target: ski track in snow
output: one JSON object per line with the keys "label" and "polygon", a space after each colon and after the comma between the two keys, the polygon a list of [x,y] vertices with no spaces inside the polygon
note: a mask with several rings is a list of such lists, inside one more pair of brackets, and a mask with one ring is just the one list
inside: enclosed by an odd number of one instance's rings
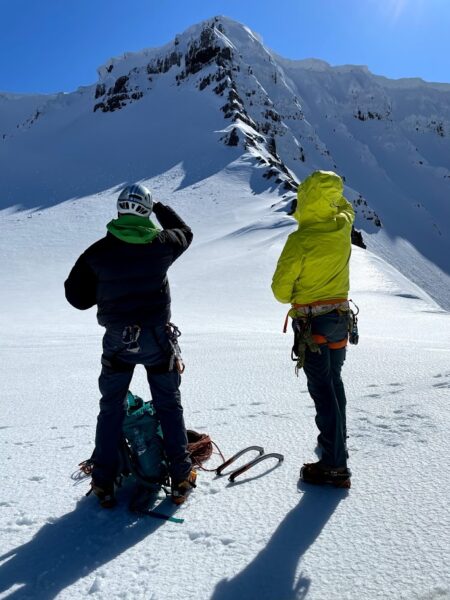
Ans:
{"label": "ski track in snow", "polygon": [[[28,220],[26,213],[2,215],[2,281],[7,281],[1,301],[2,422],[0,428],[2,483],[0,494],[0,599],[70,600],[87,597],[138,600],[208,599],[215,600],[437,599],[450,598],[448,493],[450,478],[445,465],[449,442],[448,405],[450,382],[450,317],[415,286],[374,255],[355,248],[352,259],[352,296],[360,307],[360,346],[350,347],[343,373],[347,389],[350,463],[353,473],[353,489],[346,491],[298,485],[300,464],[315,459],[314,409],[302,374],[297,380],[289,356],[292,337],[280,333],[286,309],[271,298],[270,279],[288,229],[269,226],[280,218],[269,210],[275,199],[269,194],[254,196],[245,184],[246,168],[241,165],[232,178],[217,176],[209,182],[171,194],[177,177],[149,181],[194,226],[195,244],[170,272],[175,321],[183,330],[181,344],[187,368],[181,388],[187,427],[210,433],[227,457],[249,443],[286,455],[281,467],[265,461],[233,484],[210,473],[199,472],[198,485],[186,505],[176,510],[165,500],[161,508],[185,519],[183,525],[132,515],[125,508],[131,489],[127,483],[119,492],[119,507],[111,512],[100,510],[92,497],[84,498],[88,481],[73,482],[69,476],[92,451],[98,396],[97,384],[102,331],[95,323],[94,311],[79,313],[64,303],[62,283],[78,254],[101,234],[115,207],[112,193],[57,205]],[[143,369],[137,369],[132,390],[148,398]]]}

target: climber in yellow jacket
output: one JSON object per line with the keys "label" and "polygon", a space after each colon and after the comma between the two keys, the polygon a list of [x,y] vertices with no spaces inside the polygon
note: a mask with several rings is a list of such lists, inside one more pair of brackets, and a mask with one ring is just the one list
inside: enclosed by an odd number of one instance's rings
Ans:
{"label": "climber in yellow jacket", "polygon": [[293,319],[294,339],[294,353],[298,358],[298,367],[303,367],[307,378],[308,389],[316,407],[316,423],[319,429],[318,444],[322,457],[318,462],[305,464],[301,470],[301,479],[306,482],[321,484],[327,483],[339,487],[350,487],[351,473],[347,466],[346,396],[341,376],[341,369],[345,359],[349,318],[348,294],[349,290],[349,264],[351,252],[351,232],[354,216],[352,205],[343,197],[343,179],[333,172],[315,171],[298,188],[297,205],[293,215],[299,224],[298,230],[290,234],[279,259],[272,283],[272,289],[277,301],[292,305],[289,314]]}

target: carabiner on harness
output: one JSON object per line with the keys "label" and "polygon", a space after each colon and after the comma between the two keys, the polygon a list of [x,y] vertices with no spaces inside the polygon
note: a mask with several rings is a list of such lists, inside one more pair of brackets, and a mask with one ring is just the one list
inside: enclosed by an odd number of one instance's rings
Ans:
{"label": "carabiner on harness", "polygon": [[180,348],[178,343],[178,339],[181,335],[181,332],[177,326],[170,322],[167,325],[167,332],[169,341],[172,351],[172,355],[170,361],[170,370],[172,370],[174,365],[179,373],[182,374],[185,369],[185,365],[182,358]]}
{"label": "carabiner on harness", "polygon": [[358,320],[359,308],[350,298],[349,302],[351,302],[357,311],[355,313],[350,307],[349,311],[348,334],[349,343],[353,345],[357,345],[359,341]]}

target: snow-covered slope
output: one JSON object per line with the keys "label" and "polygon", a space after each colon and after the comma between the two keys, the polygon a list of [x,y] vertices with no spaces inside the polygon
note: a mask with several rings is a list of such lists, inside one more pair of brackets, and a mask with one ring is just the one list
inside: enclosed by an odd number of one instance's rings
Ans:
{"label": "snow-covered slope", "polygon": [[[447,315],[421,290],[373,253],[355,247],[352,258],[352,297],[360,307],[360,346],[350,348],[344,370],[348,398],[349,440],[353,485],[351,492],[296,486],[301,462],[315,459],[314,412],[303,375],[296,379],[289,356],[292,338],[281,333],[286,307],[276,303],[270,293],[270,279],[285,238],[295,223],[270,207],[278,197],[270,190],[255,196],[251,185],[262,185],[264,178],[256,180],[254,166],[243,156],[207,179],[182,186],[187,172],[178,164],[164,175],[144,180],[160,199],[170,202],[195,230],[194,246],[170,269],[174,321],[183,329],[181,343],[187,367],[181,387],[187,426],[210,434],[227,456],[251,443],[286,455],[283,466],[262,465],[234,485],[209,473],[200,473],[198,487],[176,515],[185,518],[183,525],[136,517],[126,511],[129,485],[119,492],[120,507],[110,512],[101,511],[93,497],[84,498],[88,481],[76,486],[69,476],[92,449],[97,406],[102,331],[96,324],[94,310],[79,313],[65,303],[62,283],[79,252],[105,232],[104,225],[114,215],[116,192],[111,190],[37,211],[0,213],[0,278],[3,284],[0,299],[2,421],[0,431],[2,482],[0,489],[0,598],[77,600],[89,596],[96,599],[163,600],[286,600],[433,599],[450,597],[447,492],[450,482],[444,459],[448,455],[449,425],[445,418],[449,386],[450,323]],[[148,399],[144,369],[137,370],[132,389]]]}
{"label": "snow-covered slope", "polygon": [[333,169],[345,177],[347,195],[353,202],[358,215],[356,224],[369,248],[390,262],[426,290],[445,307],[449,309],[450,233],[450,86],[414,80],[393,81],[371,74],[365,67],[332,67],[318,60],[292,61],[279,57],[264,46],[259,37],[244,26],[223,16],[195,25],[162,48],[148,49],[109,60],[99,71],[98,83],[69,94],[29,97],[0,94],[0,207],[43,207],[117,188],[125,182],[162,176],[175,167],[183,169],[180,189],[219,173],[240,156],[254,168],[248,184],[253,192],[276,191],[280,201],[272,210],[286,211],[298,181],[316,168]]}

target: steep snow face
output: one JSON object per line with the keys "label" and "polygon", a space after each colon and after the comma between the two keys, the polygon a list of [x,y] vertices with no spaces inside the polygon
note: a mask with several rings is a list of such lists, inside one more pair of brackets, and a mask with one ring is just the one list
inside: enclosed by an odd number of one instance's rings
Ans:
{"label": "steep snow face", "polygon": [[222,171],[241,155],[254,168],[249,183],[254,193],[270,190],[281,195],[273,209],[286,212],[299,182],[314,169],[331,169],[344,176],[346,194],[355,206],[357,227],[363,230],[365,243],[432,293],[445,305],[450,267],[450,210],[448,200],[450,189],[450,86],[411,80],[396,82],[371,74],[366,67],[348,66],[333,68],[322,60],[290,61],[273,54],[250,29],[223,16],[195,25],[162,48],[124,54],[100,67],[98,84],[71,93],[25,99],[0,95],[0,158],[2,162],[0,207],[19,205],[29,207],[43,206],[116,188],[131,180],[153,179],[180,165],[184,175],[178,186],[185,187]]}
{"label": "steep snow face", "polygon": [[[366,69],[357,67],[333,68],[302,61],[295,62],[279,59],[285,71],[294,82],[303,102],[306,114],[335,159],[340,173],[344,174],[347,183],[361,192],[388,226],[391,234],[406,237],[419,248],[422,237],[432,236],[440,247],[439,237],[448,239],[450,232],[450,207],[448,201],[450,190],[450,87],[409,81],[407,85],[371,75]],[[437,253],[430,258],[444,266]]]}
{"label": "steep snow face", "polygon": [[29,126],[40,116],[42,106],[55,96],[10,94],[0,92],[0,141],[4,141],[8,137]]}

